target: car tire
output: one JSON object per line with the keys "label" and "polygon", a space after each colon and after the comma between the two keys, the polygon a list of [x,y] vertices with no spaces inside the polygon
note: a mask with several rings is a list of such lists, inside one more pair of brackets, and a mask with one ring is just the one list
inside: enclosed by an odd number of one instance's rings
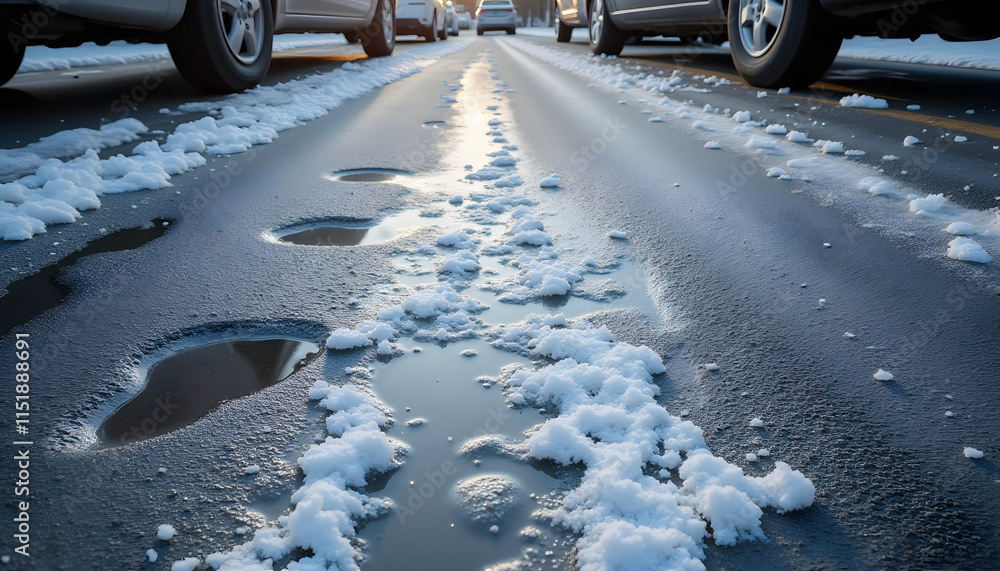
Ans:
{"label": "car tire", "polygon": [[363,49],[369,57],[385,57],[391,55],[394,49],[396,32],[395,7],[392,0],[378,0],[375,15],[369,25],[362,29],[359,34]]}
{"label": "car tire", "polygon": [[439,30],[438,34],[438,38],[442,40],[447,40],[448,38],[447,22],[446,21],[444,27]]}
{"label": "car tire", "polygon": [[343,34],[348,44],[354,44],[358,42],[359,38],[359,34],[355,31],[343,32]]}
{"label": "car tire", "polygon": [[599,55],[618,55],[622,51],[627,36],[612,22],[605,0],[593,0],[589,11],[590,23],[590,46],[592,53]]}
{"label": "car tire", "polygon": [[509,28],[511,29],[507,29],[506,32],[508,35],[512,35],[516,34],[516,29],[514,28]]}
{"label": "car tire", "polygon": [[572,34],[572,27],[568,26],[557,16],[555,20],[555,32],[557,41],[562,43],[570,41]]}
{"label": "car tire", "polygon": [[431,21],[425,34],[424,35],[425,41],[429,42],[433,42],[437,40],[438,36],[437,23],[437,17],[435,11],[432,16]]}
{"label": "car tire", "polygon": [[271,60],[273,33],[273,22],[270,0],[239,0],[239,8],[233,8],[231,3],[220,0],[191,0],[187,4],[183,17],[168,39],[168,49],[179,72],[190,84],[205,93],[232,93],[256,86],[265,76]]}
{"label": "car tire", "polygon": [[[26,49],[26,45],[20,42],[15,46],[13,41],[0,41],[0,76],[0,87],[13,78],[22,63]],[[0,13],[0,18],[5,18],[8,16],[4,13]],[[4,26],[0,23],[0,30],[5,30]],[[7,34],[2,34],[12,40],[14,36],[7,36]]]}
{"label": "car tire", "polygon": [[[829,68],[838,53],[843,37],[832,16],[821,7],[819,0],[776,0],[765,4],[765,0],[730,0],[729,19],[729,38],[733,61],[741,76],[751,84],[761,87],[805,87],[817,81]],[[762,5],[772,10],[761,10]]]}
{"label": "car tire", "polygon": [[477,28],[477,35],[482,36],[484,33],[484,31],[480,29]]}

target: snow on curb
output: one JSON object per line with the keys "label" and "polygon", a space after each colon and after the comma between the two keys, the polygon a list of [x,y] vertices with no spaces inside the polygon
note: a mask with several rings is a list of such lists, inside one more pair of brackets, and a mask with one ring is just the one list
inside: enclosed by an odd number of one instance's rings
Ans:
{"label": "snow on curb", "polygon": [[171,176],[186,172],[205,164],[204,154],[235,154],[274,140],[279,133],[323,116],[345,102],[418,72],[442,58],[471,45],[469,40],[418,48],[397,56],[345,63],[340,69],[272,86],[262,86],[218,100],[193,102],[178,106],[182,111],[204,113],[204,117],[177,126],[162,145],[154,141],[146,141],[133,148],[132,154],[100,159],[97,151],[137,140],[149,130],[137,119],[124,119],[96,130],[78,129],[59,132],[20,149],[0,150],[0,176],[15,176],[20,173],[34,172],[11,183],[0,184],[0,235],[5,240],[24,240],[45,232],[48,225],[73,222],[81,217],[79,211],[99,208],[101,195],[168,187]]}

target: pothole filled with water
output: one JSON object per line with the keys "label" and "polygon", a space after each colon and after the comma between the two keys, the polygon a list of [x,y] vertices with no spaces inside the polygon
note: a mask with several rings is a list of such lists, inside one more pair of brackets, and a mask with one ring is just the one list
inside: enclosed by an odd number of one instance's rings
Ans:
{"label": "pothole filled with water", "polygon": [[335,171],[325,176],[329,180],[345,182],[386,182],[391,181],[399,177],[409,176],[411,173],[407,171],[394,169],[352,169],[348,170]]}
{"label": "pothole filled with water", "polygon": [[113,446],[156,437],[191,424],[207,414],[224,402],[249,395],[284,380],[319,352],[320,348],[316,343],[290,338],[257,338],[220,341],[176,352],[148,368],[142,390],[103,421],[98,430],[98,437],[104,444]]}
{"label": "pothole filled with water", "polygon": [[448,130],[452,129],[452,126],[448,125],[445,121],[435,120],[433,121],[426,121],[421,125],[425,128]]}
{"label": "pothole filled with water", "polygon": [[490,452],[488,445],[472,453],[461,449],[471,441],[501,437],[523,443],[525,431],[546,419],[534,409],[509,409],[496,378],[505,366],[529,363],[525,358],[496,349],[483,340],[470,340],[443,346],[421,346],[422,350],[374,367],[372,386],[378,398],[394,410],[395,423],[388,433],[411,447],[403,465],[389,477],[382,488],[372,493],[391,498],[397,506],[389,515],[367,522],[358,535],[367,542],[364,570],[427,569],[481,569],[492,564],[521,557],[539,538],[527,536],[521,532],[527,528],[542,530],[550,544],[568,546],[561,531],[533,515],[543,497],[560,488],[562,480],[514,458]]}
{"label": "pothole filled with water", "polygon": [[380,219],[359,220],[335,219],[292,226],[273,233],[275,237],[282,241],[298,245],[321,246],[352,246],[383,243],[399,237],[407,230],[430,224],[429,219],[423,216],[419,210],[409,210]]}
{"label": "pothole filled with water", "polygon": [[123,229],[90,241],[81,249],[66,256],[54,264],[48,266],[33,274],[11,283],[6,287],[7,293],[0,298],[0,337],[4,336],[13,329],[27,323],[39,315],[60,305],[70,295],[70,289],[58,281],[58,277],[62,270],[75,264],[79,259],[95,254],[136,249],[164,235],[168,230],[170,221],[165,219],[153,219],[149,225],[143,227]]}

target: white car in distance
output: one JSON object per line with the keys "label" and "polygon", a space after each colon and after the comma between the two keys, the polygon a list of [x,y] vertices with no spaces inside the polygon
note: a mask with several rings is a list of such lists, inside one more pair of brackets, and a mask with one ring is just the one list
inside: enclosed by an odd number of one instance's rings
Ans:
{"label": "white car in distance", "polygon": [[398,0],[396,11],[396,19],[397,35],[405,35],[412,34],[424,37],[426,41],[432,42],[438,39],[446,40],[448,36],[446,26],[446,18],[447,10],[442,0]]}

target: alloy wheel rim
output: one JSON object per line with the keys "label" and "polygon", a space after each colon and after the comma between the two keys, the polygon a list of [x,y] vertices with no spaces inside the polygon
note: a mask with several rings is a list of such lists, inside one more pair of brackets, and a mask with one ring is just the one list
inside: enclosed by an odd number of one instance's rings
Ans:
{"label": "alloy wheel rim", "polygon": [[603,0],[594,0],[591,12],[591,38],[593,42],[597,42],[599,40],[603,25]]}
{"label": "alloy wheel rim", "polygon": [[753,57],[760,57],[767,53],[773,45],[781,29],[785,16],[788,0],[740,0],[739,29],[742,47],[747,54]]}
{"label": "alloy wheel rim", "polygon": [[220,26],[230,53],[240,62],[246,64],[252,64],[259,58],[263,49],[264,39],[264,23],[261,0],[217,0]]}
{"label": "alloy wheel rim", "polygon": [[394,37],[393,11],[391,7],[392,3],[388,0],[382,0],[382,24],[384,36],[389,43]]}

